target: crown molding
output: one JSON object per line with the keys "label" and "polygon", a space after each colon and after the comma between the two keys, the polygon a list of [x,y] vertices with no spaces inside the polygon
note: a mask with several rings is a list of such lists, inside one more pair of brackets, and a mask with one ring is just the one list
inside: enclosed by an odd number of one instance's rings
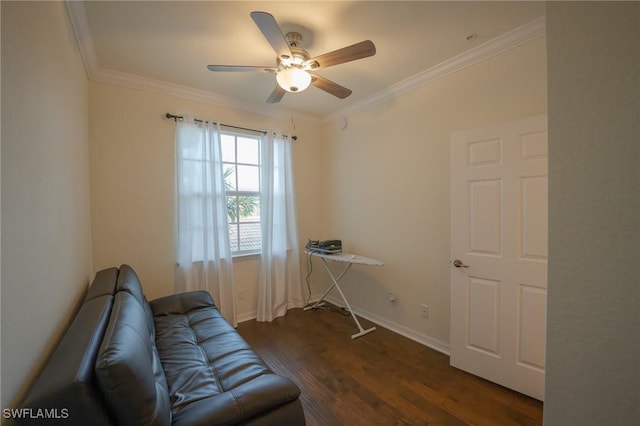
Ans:
{"label": "crown molding", "polygon": [[79,1],[65,0],[64,2],[71,25],[76,41],[78,45],[87,76],[91,77],[92,73],[98,68],[94,46],[89,28],[85,9],[83,1]]}
{"label": "crown molding", "polygon": [[299,122],[320,127],[333,120],[368,109],[463,69],[467,67],[545,35],[545,18],[541,17],[406,79],[349,106],[338,110],[324,117],[320,118],[283,109],[261,107],[254,104],[211,92],[103,68],[98,66],[96,54],[88,25],[84,1],[64,0],[66,8],[87,74],[89,79],[178,97],[223,106],[229,108],[281,119],[287,119],[293,116]]}
{"label": "crown molding", "polygon": [[148,91],[164,95],[168,95],[190,100],[221,106],[231,109],[253,113],[278,119],[289,119],[293,116],[298,123],[303,123],[319,127],[324,125],[319,118],[283,109],[269,108],[259,106],[254,104],[218,94],[212,92],[139,76],[108,69],[99,68],[91,73],[88,77],[93,81],[103,82],[126,87]]}
{"label": "crown molding", "polygon": [[347,115],[363,111],[381,103],[388,101],[403,94],[447,76],[470,66],[545,35],[545,18],[541,17],[532,21],[447,60],[406,79],[349,106],[336,111],[322,118],[323,123],[342,118]]}

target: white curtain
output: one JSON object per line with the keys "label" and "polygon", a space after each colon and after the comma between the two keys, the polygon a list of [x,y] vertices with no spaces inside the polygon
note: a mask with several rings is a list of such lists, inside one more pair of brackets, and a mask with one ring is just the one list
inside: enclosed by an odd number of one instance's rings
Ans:
{"label": "white curtain", "polygon": [[177,123],[176,134],[177,211],[177,262],[176,285],[178,291],[206,290],[210,293],[223,316],[233,325],[237,326],[233,286],[233,266],[229,238],[219,125],[205,122],[193,123],[186,119]]}
{"label": "white curtain", "polygon": [[303,306],[298,243],[296,225],[290,143],[286,138],[275,136],[270,131],[263,139],[261,145],[262,159],[261,218],[262,240],[261,266],[258,291],[257,321],[270,321],[286,314],[287,309]]}

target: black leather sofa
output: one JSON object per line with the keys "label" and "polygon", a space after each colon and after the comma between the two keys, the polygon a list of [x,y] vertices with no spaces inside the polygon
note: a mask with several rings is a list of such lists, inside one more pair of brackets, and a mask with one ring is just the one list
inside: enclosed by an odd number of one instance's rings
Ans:
{"label": "black leather sofa", "polygon": [[62,424],[95,425],[305,425],[305,420],[297,386],[287,378],[274,374],[222,316],[207,292],[199,291],[173,295],[147,302],[137,276],[131,267],[124,265],[119,268],[106,269],[97,273],[77,314],[37,380],[31,388],[23,406],[29,409],[29,415],[15,423],[29,424],[58,422]]}

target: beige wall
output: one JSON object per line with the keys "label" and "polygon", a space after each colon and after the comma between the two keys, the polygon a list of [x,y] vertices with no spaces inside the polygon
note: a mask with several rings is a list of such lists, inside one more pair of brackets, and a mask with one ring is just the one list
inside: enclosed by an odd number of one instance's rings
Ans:
{"label": "beige wall", "polygon": [[549,98],[549,146],[550,252],[548,294],[547,366],[544,423],[548,425],[636,425],[640,423],[640,226],[640,6],[637,2],[621,3],[594,3],[552,2],[547,5]]}
{"label": "beige wall", "polygon": [[[447,351],[449,340],[449,234],[450,222],[449,191],[449,139],[452,132],[546,112],[546,64],[544,39],[538,39],[355,115],[347,117],[349,126],[343,131],[338,123],[327,128],[326,147],[327,168],[331,171],[327,179],[327,203],[336,207],[328,211],[328,229],[333,237],[342,238],[346,250],[385,261],[383,269],[355,268],[345,276],[343,287],[351,303],[364,313],[391,322],[394,327],[418,339]],[[427,304],[430,308],[430,319],[420,317],[420,304]],[[397,302],[391,305],[386,298],[389,292],[397,294]]]}
{"label": "beige wall", "polygon": [[2,1],[2,10],[2,321],[1,364],[2,390],[1,407],[6,408],[17,402],[25,388],[39,371],[71,317],[88,284],[91,272],[88,135],[88,83],[77,46],[68,22],[64,4],[57,2],[33,2],[12,3]]}
{"label": "beige wall", "polygon": [[[139,274],[147,296],[153,298],[174,293],[174,140],[175,122],[163,119],[165,112],[190,114],[196,117],[214,119],[224,123],[259,129],[273,128],[288,133],[291,129],[291,119],[281,120],[213,105],[105,83],[90,82],[90,113],[92,221],[94,265],[96,270],[125,263],[131,264]],[[297,141],[293,142],[293,157],[301,246],[308,236],[317,234],[322,228],[324,217],[320,213],[322,180],[317,177],[322,153],[321,129],[302,123],[296,123]],[[238,314],[241,319],[255,313],[259,258],[234,261],[236,289],[245,289],[246,298],[238,301]]]}

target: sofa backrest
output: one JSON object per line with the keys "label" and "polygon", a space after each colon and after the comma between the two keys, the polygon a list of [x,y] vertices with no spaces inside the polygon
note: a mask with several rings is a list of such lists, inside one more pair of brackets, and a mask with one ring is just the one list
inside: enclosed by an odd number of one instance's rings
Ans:
{"label": "sofa backrest", "polygon": [[131,294],[142,305],[146,300],[139,278],[133,268],[128,265],[124,264],[120,266],[116,287],[116,292],[125,291]]}
{"label": "sofa backrest", "polygon": [[120,268],[117,280],[116,288],[116,292],[126,292],[132,295],[135,299],[138,302],[145,312],[145,317],[148,323],[148,326],[151,333],[151,339],[155,341],[155,330],[153,317],[153,313],[145,296],[138,276],[134,270],[129,265],[123,264]]}
{"label": "sofa backrest", "polygon": [[[108,324],[114,296],[104,295],[93,299],[83,304],[40,375],[32,387],[22,407],[33,409],[34,414],[38,410],[44,410],[70,424],[106,425],[113,423],[96,386],[94,372],[94,365],[103,336]],[[15,419],[17,424],[52,424],[49,418],[35,418]]]}
{"label": "sofa backrest", "polygon": [[145,306],[149,309],[145,299],[142,305],[134,294],[127,291],[117,291],[110,320],[101,345],[95,367],[95,372],[100,389],[110,410],[120,425],[171,425],[171,407],[166,380],[153,337],[154,331],[149,329],[149,323]]}

